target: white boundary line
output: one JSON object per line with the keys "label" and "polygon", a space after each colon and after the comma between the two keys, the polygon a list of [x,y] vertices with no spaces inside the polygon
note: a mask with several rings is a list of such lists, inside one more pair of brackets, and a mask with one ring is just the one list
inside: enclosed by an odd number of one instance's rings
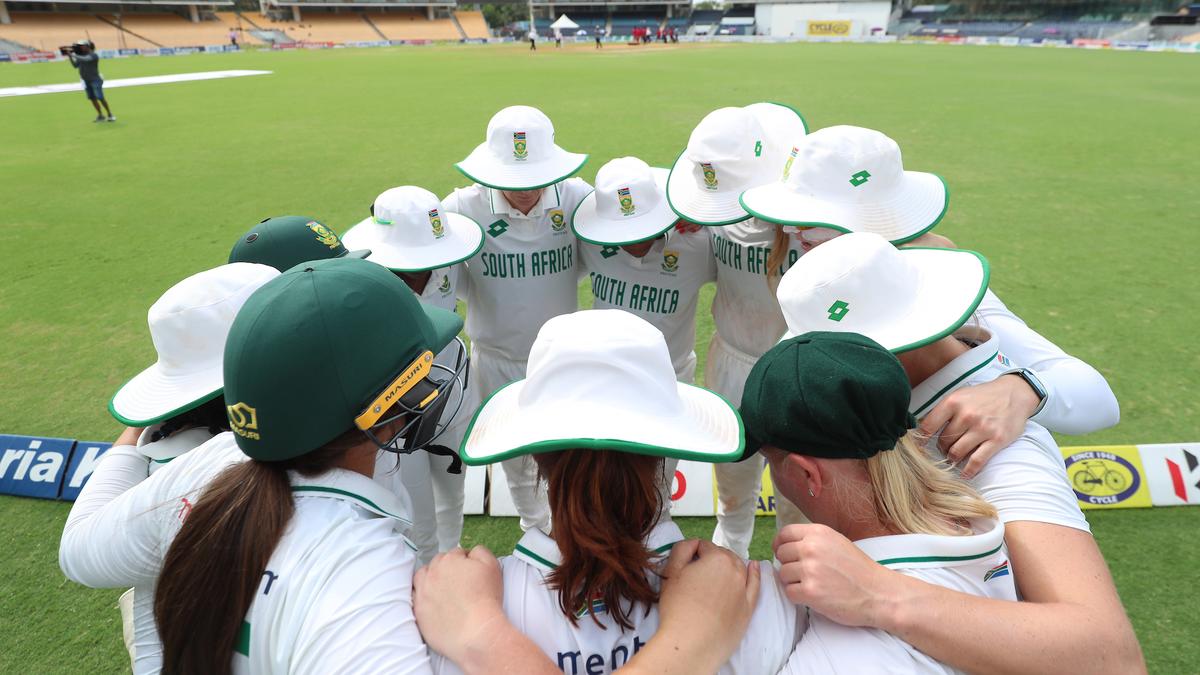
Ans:
{"label": "white boundary line", "polygon": [[[251,70],[223,70],[192,73],[107,80],[104,84],[105,89],[179,82],[208,80],[271,74],[273,71]],[[82,82],[4,88],[0,88],[0,98],[77,91],[83,91]]]}

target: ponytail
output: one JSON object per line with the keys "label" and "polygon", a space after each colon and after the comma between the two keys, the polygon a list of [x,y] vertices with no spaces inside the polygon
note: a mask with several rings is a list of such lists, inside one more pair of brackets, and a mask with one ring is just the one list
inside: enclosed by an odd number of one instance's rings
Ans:
{"label": "ponytail", "polygon": [[968,533],[967,528],[953,525],[972,518],[995,518],[997,513],[994,507],[983,499],[977,491],[965,481],[953,474],[945,462],[934,462],[917,443],[912,432],[899,440],[894,450],[879,453],[865,461],[868,475],[872,486],[876,511],[879,521],[901,533],[945,535],[960,535]]}
{"label": "ponytail", "polygon": [[541,476],[547,481],[554,538],[561,552],[561,564],[547,576],[548,585],[559,593],[559,608],[574,626],[586,611],[603,628],[594,610],[597,601],[602,601],[609,615],[623,631],[634,628],[629,616],[635,602],[643,604],[647,611],[659,600],[646,572],[654,572],[657,553],[647,550],[644,541],[658,521],[663,499],[657,485],[663,474],[663,458],[614,451],[582,449],[535,455]]}
{"label": "ponytail", "polygon": [[285,462],[246,461],[223,470],[202,492],[166,554],[154,597],[154,616],[163,646],[163,672],[173,675],[227,675],[232,670],[232,660],[244,619],[259,588],[261,577],[295,510],[287,471],[295,470],[306,476],[322,473],[336,465],[350,446],[362,439],[355,429],[317,450]]}

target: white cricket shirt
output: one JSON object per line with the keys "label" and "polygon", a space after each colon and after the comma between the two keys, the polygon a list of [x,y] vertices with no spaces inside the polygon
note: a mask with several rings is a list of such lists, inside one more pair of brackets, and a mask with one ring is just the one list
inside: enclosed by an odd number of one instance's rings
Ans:
{"label": "white cricket shirt", "polygon": [[[716,331],[726,346],[756,359],[776,344],[787,328],[773,288],[768,282],[767,262],[775,236],[776,225],[754,218],[730,225],[706,229],[710,232],[717,273],[717,288],[712,307]],[[777,279],[802,255],[801,243],[796,237],[788,236],[789,251]]]}
{"label": "white cricket shirt", "polygon": [[[625,663],[652,638],[658,627],[657,607],[652,607],[648,613],[640,606],[628,613],[634,629],[623,633],[616,624],[606,618],[607,610],[600,601],[594,602],[592,609],[607,627],[601,628],[581,609],[577,626],[573,626],[561,613],[556,592],[547,587],[545,578],[562,560],[554,539],[534,528],[525,533],[512,555],[501,559],[504,588],[504,606],[506,614],[515,627],[533,641],[565,675],[599,675],[613,672]],[[761,675],[775,672],[783,666],[805,627],[803,613],[788,601],[769,562],[760,562],[762,575],[760,593],[753,617],[741,645],[719,674]],[[664,521],[655,527],[645,541],[648,549],[667,555],[674,544],[685,539],[676,524]],[[433,658],[435,672],[460,673],[456,665],[436,654]],[[651,574],[652,583],[658,588],[659,578]]]}
{"label": "white cricket shirt", "polygon": [[1079,359],[1069,355],[1055,344],[1031,329],[1018,317],[989,289],[975,313],[982,326],[1001,339],[1005,354],[1016,363],[1034,372],[1047,390],[1046,406],[1031,419],[1049,430],[1067,434],[1089,433],[1115,425],[1119,420],[1119,407],[1115,396],[1104,378],[1096,369]]}
{"label": "white cricket shirt", "polygon": [[[295,511],[260,580],[260,590],[244,621],[237,651],[230,655],[237,673],[429,672],[429,662],[411,610],[411,580],[415,559],[410,545],[396,529],[408,523],[397,510],[397,497],[364,476],[337,468],[313,479],[291,474]],[[60,564],[69,578],[94,588],[154,585],[170,545],[204,487],[223,469],[246,460],[229,431],[176,459],[148,479],[132,487],[94,513],[83,528],[69,519],[60,550]],[[114,456],[113,470],[128,464],[129,455],[117,447],[105,455],[91,480],[100,477]]]}
{"label": "white cricket shirt", "polygon": [[601,246],[579,242],[582,260],[589,275],[596,309],[623,309],[644,319],[664,333],[677,378],[687,382],[692,382],[696,361],[694,349],[696,337],[695,315],[701,286],[716,279],[716,267],[712,252],[709,234],[705,232],[684,233],[672,228],[656,241],[646,255],[640,258],[633,256],[618,246]]}
{"label": "white cricket shirt", "polygon": [[[998,452],[969,482],[998,510],[1001,522],[1030,521],[1060,525],[1091,532],[1068,480],[1061,452],[1050,434],[1037,423],[1027,422],[1024,433],[1011,444]],[[954,334],[970,349],[913,388],[910,410],[919,420],[948,394],[960,388],[989,382],[1016,367],[1000,350],[1000,339],[982,330],[967,328]],[[942,454],[936,447],[936,437],[929,442],[930,454],[941,460]]]}
{"label": "white cricket shirt", "polygon": [[[1003,541],[1004,526],[995,520],[971,521],[975,534],[966,536],[944,536],[920,534],[898,535],[870,538],[855,542],[860,549],[881,565],[929,583],[972,595],[1002,600],[1017,601],[1017,594]],[[783,671],[787,675],[845,673],[953,673],[957,671],[937,661],[898,638],[880,629],[843,626],[810,609],[809,625]]]}
{"label": "white cricket shirt", "polygon": [[467,312],[466,331],[472,342],[472,349],[484,349],[512,361],[525,361],[538,331],[548,319],[573,312],[578,308],[578,287],[580,268],[576,239],[567,222],[569,216],[592,188],[582,179],[572,178],[544,189],[540,200],[526,215],[513,208],[500,192],[477,184],[456,190],[443,201],[444,209],[470,217],[483,227],[485,234],[481,251],[466,262]]}

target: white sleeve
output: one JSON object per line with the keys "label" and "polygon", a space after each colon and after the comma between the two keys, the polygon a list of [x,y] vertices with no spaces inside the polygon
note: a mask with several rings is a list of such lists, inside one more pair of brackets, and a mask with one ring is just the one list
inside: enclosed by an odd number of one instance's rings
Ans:
{"label": "white sleeve", "polygon": [[806,610],[795,606],[787,598],[782,584],[770,562],[760,560],[761,583],[758,601],[748,627],[740,645],[725,666],[718,671],[721,675],[756,675],[776,672],[784,666],[806,627]]}
{"label": "white sleeve", "polygon": [[132,489],[146,484],[149,461],[133,445],[114,446],[105,453],[75,502],[68,517],[60,544],[59,557],[60,566],[66,576],[77,583],[96,588],[133,586],[153,582],[162,558],[157,528],[153,527],[152,500],[143,498],[149,491]]}
{"label": "white sleeve", "polygon": [[1083,434],[1107,428],[1117,424],[1120,414],[1118,402],[1107,382],[1096,369],[1079,359],[1069,355],[1056,345],[1029,327],[1018,317],[989,289],[976,312],[984,327],[1000,338],[1001,351],[1017,365],[1033,371],[1045,386],[1048,396],[1044,408],[1031,419],[1052,431],[1067,434]]}
{"label": "white sleeve", "polygon": [[1090,528],[1068,480],[1061,452],[1047,431],[1035,424],[1028,423],[1024,434],[1012,444],[998,452],[970,482],[998,511],[1001,522],[1030,521],[1063,526],[1090,532]]}
{"label": "white sleeve", "polygon": [[383,543],[364,546],[338,568],[325,585],[326,589],[337,589],[336,593],[322,592],[320,602],[312,604],[309,614],[301,620],[301,632],[296,641],[297,648],[291,655],[291,672],[297,675],[328,675],[340,673],[432,674],[428,650],[418,630],[412,606],[412,579],[415,567],[415,556],[398,535]]}
{"label": "white sleeve", "polygon": [[814,620],[812,629],[806,632],[783,668],[778,671],[781,675],[826,675],[838,673],[951,673],[957,672],[935,661],[896,637],[879,629],[860,627],[846,627],[822,618]]}

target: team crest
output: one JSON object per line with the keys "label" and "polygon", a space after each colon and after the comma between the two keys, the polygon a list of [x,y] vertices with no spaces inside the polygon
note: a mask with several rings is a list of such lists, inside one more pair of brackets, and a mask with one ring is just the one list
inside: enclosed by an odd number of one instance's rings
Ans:
{"label": "team crest", "polygon": [[513,155],[516,160],[523,161],[527,159],[528,155],[526,137],[526,133],[522,131],[513,133]]}
{"label": "team crest", "polygon": [[788,179],[792,165],[798,154],[798,147],[793,147],[783,169],[782,180],[785,181]]}
{"label": "team crest", "polygon": [[318,241],[332,249],[336,249],[341,244],[337,237],[333,232],[317,221],[311,221],[307,223],[307,227],[315,233]]}
{"label": "team crest", "polygon": [[428,215],[433,235],[437,239],[444,237],[445,233],[443,223],[437,208],[428,211]]}
{"label": "team crest", "polygon": [[605,246],[601,248],[600,253],[603,258],[607,259],[617,255],[618,251],[618,247],[612,246]]}
{"label": "team crest", "polygon": [[257,416],[256,409],[243,402],[239,402],[233,405],[227,406],[227,414],[231,428],[236,434],[250,440],[260,440],[260,436],[257,430]]}
{"label": "team crest", "polygon": [[635,207],[628,187],[618,188],[617,195],[618,193],[619,206],[621,211],[624,216],[628,216],[633,215],[635,211]]}
{"label": "team crest", "polygon": [[556,209],[550,212],[551,227],[554,232],[560,232],[564,231],[566,226],[563,211]]}
{"label": "team crest", "polygon": [[700,163],[706,190],[714,191],[718,189],[718,181],[716,173],[711,163]]}
{"label": "team crest", "polygon": [[438,288],[439,292],[444,294],[449,292],[451,287],[450,280],[448,275],[443,275],[442,280]]}
{"label": "team crest", "polygon": [[675,251],[669,250],[665,250],[663,256],[662,271],[669,273],[674,273],[678,271],[679,254]]}

